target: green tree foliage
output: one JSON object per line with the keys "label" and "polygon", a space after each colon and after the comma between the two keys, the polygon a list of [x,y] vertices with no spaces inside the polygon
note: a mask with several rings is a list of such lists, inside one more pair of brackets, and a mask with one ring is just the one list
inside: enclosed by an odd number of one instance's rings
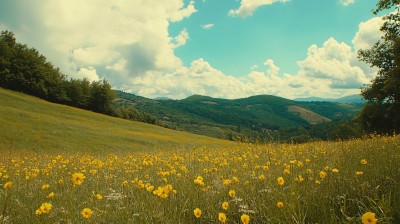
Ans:
{"label": "green tree foliage", "polygon": [[378,74],[374,80],[362,90],[362,94],[368,102],[360,113],[359,117],[365,129],[369,131],[375,131],[381,133],[400,132],[400,12],[400,0],[380,0],[377,5],[377,9],[373,11],[374,15],[387,9],[395,9],[392,13],[387,14],[383,18],[385,22],[381,28],[381,30],[384,34],[378,42],[370,49],[359,51],[359,58],[363,61],[378,69]]}
{"label": "green tree foliage", "polygon": [[86,79],[81,80],[77,79],[71,79],[69,80],[42,55],[35,48],[30,48],[23,44],[17,43],[13,33],[8,31],[2,31],[0,38],[0,87],[22,92],[48,100],[52,102],[61,103],[106,114],[112,114],[113,110],[112,105],[115,95],[110,85],[106,80],[90,82]]}
{"label": "green tree foliage", "polygon": [[112,106],[112,102],[115,98],[115,94],[112,90],[110,85],[104,78],[103,80],[97,81],[92,82],[90,86],[90,91],[89,106],[93,111],[102,113],[111,114],[113,109]]}

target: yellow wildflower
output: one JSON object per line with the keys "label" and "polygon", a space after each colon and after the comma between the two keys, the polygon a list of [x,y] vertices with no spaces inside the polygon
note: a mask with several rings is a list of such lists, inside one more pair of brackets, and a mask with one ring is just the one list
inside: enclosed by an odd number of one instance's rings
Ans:
{"label": "yellow wildflower", "polygon": [[227,219],[225,214],[223,213],[219,213],[218,215],[218,219],[221,223],[225,223]]}
{"label": "yellow wildflower", "polygon": [[49,193],[46,197],[49,198],[53,198],[55,196],[54,192]]}
{"label": "yellow wildflower", "polygon": [[81,185],[86,177],[85,176],[84,174],[80,173],[74,173],[72,176],[71,180],[74,185]]}
{"label": "yellow wildflower", "polygon": [[278,184],[282,186],[282,184],[283,186],[285,182],[283,178],[283,177],[278,177],[277,180]]}
{"label": "yellow wildflower", "polygon": [[43,187],[40,189],[45,190],[49,189],[49,184],[45,184],[41,186]]}
{"label": "yellow wildflower", "polygon": [[376,214],[371,212],[367,212],[363,214],[362,217],[362,223],[365,224],[376,224],[378,220],[376,219],[375,215]]}
{"label": "yellow wildflower", "polygon": [[333,169],[332,170],[333,173],[338,173],[339,171],[339,170],[335,168]]}
{"label": "yellow wildflower", "polygon": [[319,175],[321,179],[325,179],[323,178],[327,177],[327,173],[324,171],[320,171]]}
{"label": "yellow wildflower", "polygon": [[283,202],[278,202],[277,205],[278,208],[283,208],[284,205]]}
{"label": "yellow wildflower", "polygon": [[231,197],[235,197],[236,193],[235,190],[231,189],[229,192],[229,196]]}
{"label": "yellow wildflower", "polygon": [[200,218],[202,213],[201,209],[197,208],[193,210],[194,214],[194,215],[196,218]]}
{"label": "yellow wildflower", "polygon": [[50,213],[50,212],[52,208],[52,204],[48,203],[41,203],[43,204],[39,207],[40,208],[36,210],[35,214],[37,215],[46,214]]}
{"label": "yellow wildflower", "polygon": [[6,182],[3,187],[4,189],[8,189],[8,188],[12,187],[13,183],[10,181],[8,182]]}
{"label": "yellow wildflower", "polygon": [[91,217],[93,213],[91,209],[89,208],[84,208],[81,213],[82,216],[87,219]]}
{"label": "yellow wildflower", "polygon": [[363,165],[366,165],[368,163],[366,159],[363,159],[359,162]]}
{"label": "yellow wildflower", "polygon": [[358,171],[357,170],[356,175],[359,176],[363,175],[363,172],[362,171]]}
{"label": "yellow wildflower", "polygon": [[225,211],[226,210],[229,208],[229,203],[225,201],[225,202],[222,203],[222,207]]}
{"label": "yellow wildflower", "polygon": [[241,220],[243,224],[246,224],[250,223],[250,218],[247,214],[243,214],[241,217]]}
{"label": "yellow wildflower", "polygon": [[102,200],[103,198],[104,197],[100,194],[96,194],[96,199],[98,200]]}

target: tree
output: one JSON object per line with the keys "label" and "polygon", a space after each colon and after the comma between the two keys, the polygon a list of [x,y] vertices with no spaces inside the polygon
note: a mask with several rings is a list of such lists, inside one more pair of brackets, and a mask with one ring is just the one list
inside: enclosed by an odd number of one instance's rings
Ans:
{"label": "tree", "polygon": [[90,86],[90,90],[89,109],[95,112],[97,112],[111,115],[113,111],[113,108],[112,103],[115,98],[115,94],[113,90],[112,91],[111,86],[104,78],[103,80],[97,81],[93,81]]}
{"label": "tree", "polygon": [[400,0],[379,0],[377,7],[373,12],[375,15],[387,9],[394,9],[393,12],[383,16],[384,21],[381,30],[384,34],[378,42],[370,49],[359,51],[359,59],[367,63],[372,67],[378,68],[378,72],[376,78],[372,80],[371,84],[365,86],[362,90],[362,95],[368,102],[360,113],[359,117],[365,129],[369,131],[375,131],[381,133],[391,133],[400,131],[400,12]]}

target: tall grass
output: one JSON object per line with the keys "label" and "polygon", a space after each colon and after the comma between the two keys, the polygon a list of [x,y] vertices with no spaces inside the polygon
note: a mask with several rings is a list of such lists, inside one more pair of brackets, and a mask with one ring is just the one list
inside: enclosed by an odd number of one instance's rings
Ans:
{"label": "tall grass", "polygon": [[[78,151],[50,150],[34,155],[28,150],[23,150],[8,156],[5,151],[0,161],[0,220],[5,223],[205,223],[219,223],[219,213],[225,213],[228,223],[241,223],[241,217],[244,213],[250,217],[250,223],[361,223],[361,216],[367,212],[373,212],[380,223],[398,223],[400,219],[400,136],[390,137],[374,137],[344,142],[317,142],[299,145],[243,145],[220,148],[171,149],[163,148],[155,149],[150,152],[125,151],[109,153],[105,151],[95,153]],[[52,207],[48,214],[35,214],[43,203],[50,203]],[[80,185],[75,185],[76,181],[71,179],[75,172],[86,177]],[[80,213],[88,207],[93,213],[85,217]],[[202,211],[201,216],[197,219],[193,211],[198,208]],[[222,208],[223,201],[229,204],[227,210]],[[278,183],[278,177],[283,178],[284,183]],[[231,190],[235,190],[235,196],[228,194]]]}

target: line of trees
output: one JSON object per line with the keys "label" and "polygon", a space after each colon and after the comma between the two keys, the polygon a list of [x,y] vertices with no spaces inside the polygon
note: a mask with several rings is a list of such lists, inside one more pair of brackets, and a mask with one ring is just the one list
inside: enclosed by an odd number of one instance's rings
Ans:
{"label": "line of trees", "polygon": [[67,76],[61,73],[59,69],[54,67],[52,63],[48,62],[46,58],[35,49],[23,44],[17,43],[13,33],[8,31],[2,31],[0,38],[0,86],[8,89],[25,93],[31,95],[53,102],[60,103],[97,112],[111,115],[113,112],[112,105],[115,95],[109,83],[105,80],[95,81],[91,82],[86,79],[67,79]]}

